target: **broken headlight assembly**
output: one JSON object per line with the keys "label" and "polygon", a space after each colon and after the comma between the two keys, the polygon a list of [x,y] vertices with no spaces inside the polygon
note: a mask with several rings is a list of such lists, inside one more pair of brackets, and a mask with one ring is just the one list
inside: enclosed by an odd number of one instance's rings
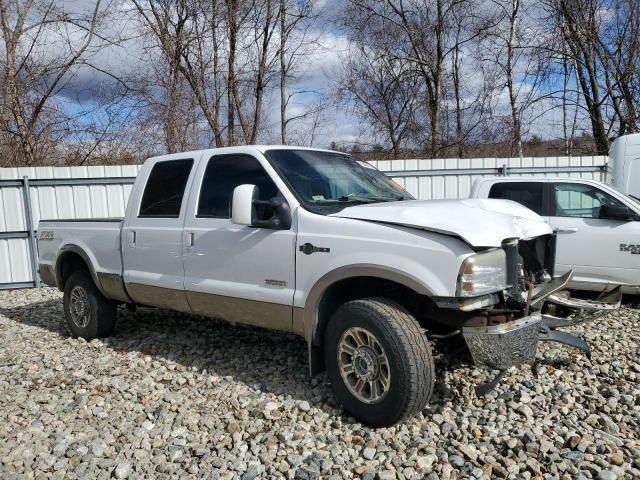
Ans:
{"label": "broken headlight assembly", "polygon": [[466,258],[461,267],[458,280],[457,297],[473,297],[502,290],[508,287],[507,276],[506,255],[504,250],[497,248],[474,254]]}

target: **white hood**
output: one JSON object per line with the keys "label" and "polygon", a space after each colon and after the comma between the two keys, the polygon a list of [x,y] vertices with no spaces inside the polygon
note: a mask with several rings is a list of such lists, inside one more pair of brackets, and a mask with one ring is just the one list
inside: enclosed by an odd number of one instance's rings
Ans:
{"label": "white hood", "polygon": [[467,199],[465,200],[445,200],[385,202],[348,207],[332,216],[393,224],[422,229],[459,237],[471,246],[478,247],[499,247],[506,238],[528,239],[552,233],[552,229],[541,217],[531,210],[513,201],[493,199]]}

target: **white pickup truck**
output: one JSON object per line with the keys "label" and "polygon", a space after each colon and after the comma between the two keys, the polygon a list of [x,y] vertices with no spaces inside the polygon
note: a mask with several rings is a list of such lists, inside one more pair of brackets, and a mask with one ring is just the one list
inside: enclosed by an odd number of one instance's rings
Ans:
{"label": "white pickup truck", "polygon": [[621,286],[625,293],[640,294],[640,179],[640,133],[617,138],[612,144],[609,157],[609,168],[612,174],[609,184],[593,180],[571,177],[487,177],[476,180],[471,188],[470,199],[505,199],[515,201],[529,208],[544,218],[557,235],[556,274],[561,275],[571,270],[574,272],[569,286],[576,289],[589,290],[601,290],[609,286]]}
{"label": "white pickup truck", "polygon": [[524,205],[542,216],[557,234],[556,274],[561,275],[571,270],[575,272],[569,287],[586,290],[601,290],[609,286],[622,286],[624,293],[640,294],[640,203],[635,199],[606,184],[593,180],[572,178],[530,177],[525,178],[509,177],[490,177],[476,180],[472,188],[471,198],[509,199]]}
{"label": "white pickup truck", "polygon": [[390,425],[424,408],[431,395],[435,377],[431,349],[435,339],[464,338],[475,364],[499,371],[495,379],[479,387],[481,393],[491,388],[509,367],[534,360],[538,340],[555,341],[590,351],[584,340],[557,329],[587,319],[619,306],[619,291],[593,302],[578,301],[561,293],[572,273],[553,279],[555,234],[538,215],[514,202],[499,200],[419,201],[370,165],[351,156],[335,152],[303,148],[247,146],[198,151],[151,158],[144,163],[132,190],[124,219],[61,220],[39,222],[39,271],[44,282],[64,291],[64,311],[71,334],[91,339],[112,333],[118,304],[153,306],[296,333],[308,341],[311,374],[326,369],[338,400],[353,416],[372,426]]}

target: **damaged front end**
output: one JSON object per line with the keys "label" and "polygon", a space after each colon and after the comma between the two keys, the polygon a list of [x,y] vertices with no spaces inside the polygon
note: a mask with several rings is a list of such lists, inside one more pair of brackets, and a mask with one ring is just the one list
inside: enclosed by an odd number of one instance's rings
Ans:
{"label": "damaged front end", "polygon": [[[505,288],[493,297],[494,305],[488,308],[471,312],[462,325],[461,332],[473,358],[474,363],[499,372],[492,381],[477,387],[476,392],[480,395],[486,394],[494,388],[507,370],[513,366],[534,362],[538,341],[550,341],[577,348],[590,355],[589,345],[581,337],[558,329],[590,321],[620,306],[622,294],[620,287],[603,294],[595,300],[584,300],[571,297],[566,288],[572,276],[572,271],[553,279],[555,256],[555,235],[550,234],[523,241],[515,239],[504,241],[502,250],[506,259]],[[471,278],[468,267],[464,265],[461,274],[461,286],[465,289],[464,278]],[[469,310],[465,307],[474,303],[462,301],[458,308],[462,310]]]}

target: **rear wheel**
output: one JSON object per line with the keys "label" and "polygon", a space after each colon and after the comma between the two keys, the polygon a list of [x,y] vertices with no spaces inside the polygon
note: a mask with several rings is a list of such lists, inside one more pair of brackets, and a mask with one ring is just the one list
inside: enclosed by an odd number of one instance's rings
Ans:
{"label": "rear wheel", "polygon": [[89,340],[108,336],[114,329],[116,317],[116,304],[105,298],[95,285],[88,271],[75,271],[66,282],[64,290],[64,311],[67,325],[73,337],[80,337]]}
{"label": "rear wheel", "polygon": [[347,302],[336,310],[329,323],[325,335],[325,363],[337,399],[349,413],[362,422],[372,426],[390,426],[423,409],[430,399],[433,389],[434,366],[430,346],[417,321],[399,304],[383,298],[370,298]]}

